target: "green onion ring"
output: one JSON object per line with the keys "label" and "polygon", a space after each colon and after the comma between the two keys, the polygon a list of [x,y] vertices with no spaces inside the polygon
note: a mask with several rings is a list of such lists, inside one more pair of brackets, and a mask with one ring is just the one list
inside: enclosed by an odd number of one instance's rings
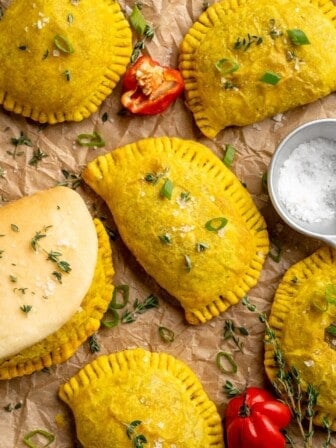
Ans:
{"label": "green onion ring", "polygon": [[55,440],[55,436],[51,433],[45,430],[38,429],[31,431],[24,436],[23,443],[30,448],[38,448],[38,446],[30,440],[37,434],[43,436],[46,440],[47,438],[47,443],[42,447],[44,448],[48,446]]}
{"label": "green onion ring", "polygon": [[207,230],[216,232],[225,227],[228,221],[226,218],[222,217],[216,217],[218,218],[214,218],[206,222],[205,227]]}
{"label": "green onion ring", "polygon": [[[216,356],[216,363],[221,372],[227,374],[234,374],[236,373],[238,369],[237,365],[230,354],[226,352],[218,352]],[[222,362],[222,358],[224,358],[227,360],[231,367],[231,370],[228,370],[223,367]]]}
{"label": "green onion ring", "polygon": [[61,52],[69,54],[74,53],[74,49],[72,45],[69,40],[65,37],[57,34],[54,38],[54,43],[58,50],[62,51]]}
{"label": "green onion ring", "polygon": [[77,137],[76,141],[80,146],[95,147],[102,147],[106,146],[104,141],[98,132],[94,132],[91,134],[81,134]]}
{"label": "green onion ring", "polygon": [[[129,298],[129,286],[125,284],[121,285],[119,285],[115,287],[113,292],[112,299],[109,305],[109,309],[120,309],[124,307],[125,307],[128,302]],[[117,301],[117,297],[119,294],[122,298],[122,300],[119,304]]]}
{"label": "green onion ring", "polygon": [[161,338],[164,342],[169,343],[173,342],[175,338],[175,336],[174,332],[170,329],[163,326],[159,326],[159,334]]}

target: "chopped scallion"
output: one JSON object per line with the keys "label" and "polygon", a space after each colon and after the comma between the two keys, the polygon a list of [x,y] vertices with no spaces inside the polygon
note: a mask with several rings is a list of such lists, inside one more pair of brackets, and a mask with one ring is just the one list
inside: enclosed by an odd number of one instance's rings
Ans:
{"label": "chopped scallion", "polygon": [[169,343],[173,342],[175,338],[175,334],[174,333],[171,329],[161,326],[159,326],[159,334],[161,338],[164,342]]}
{"label": "chopped scallion", "polygon": [[119,316],[116,310],[111,308],[110,307],[109,311],[112,315],[112,319],[110,320],[102,320],[101,323],[104,327],[108,328],[112,328],[118,325],[119,321]]}
{"label": "chopped scallion", "polygon": [[[115,287],[113,292],[112,299],[109,305],[109,309],[120,309],[124,307],[125,307],[128,302],[129,298],[129,285],[123,284],[124,285],[119,285]],[[119,296],[121,297],[121,301],[119,302],[117,301]]]}
{"label": "chopped scallion", "polygon": [[271,71],[268,71],[267,73],[266,71],[260,79],[261,82],[272,85],[276,85],[281,79],[281,76],[278,74]]}
{"label": "chopped scallion", "polygon": [[220,230],[226,226],[228,222],[228,221],[226,218],[222,217],[216,217],[218,218],[214,218],[206,222],[205,227],[207,230],[216,232]]}
{"label": "chopped scallion", "polygon": [[161,196],[162,196],[170,200],[172,196],[173,186],[173,184],[171,180],[167,178],[164,183],[160,191]]}
{"label": "chopped scallion", "polygon": [[235,149],[231,144],[226,144],[225,146],[225,150],[223,160],[224,164],[229,168],[230,168],[233,162],[235,155],[236,150]]}
{"label": "chopped scallion", "polygon": [[[234,374],[236,373],[238,369],[237,365],[230,354],[226,352],[218,352],[216,358],[216,363],[221,372],[225,374]],[[224,365],[225,360],[229,365],[229,369],[227,369]]]}
{"label": "chopped scallion", "polygon": [[54,38],[54,43],[58,50],[62,51],[61,52],[69,54],[74,53],[74,49],[70,41],[65,37],[57,34]]}
{"label": "chopped scallion", "polygon": [[[41,446],[41,448],[45,448],[51,444],[55,440],[55,436],[51,433],[45,430],[40,429],[36,429],[36,430],[31,431],[25,435],[23,439],[23,443],[30,448],[38,448],[38,446]],[[31,440],[37,435],[41,436],[46,439],[46,443],[42,447],[41,445],[37,445]]]}
{"label": "chopped scallion", "polygon": [[105,142],[102,138],[100,134],[98,132],[94,132],[91,134],[82,134],[78,135],[76,142],[81,146],[94,147],[103,147],[105,146]]}
{"label": "chopped scallion", "polygon": [[287,32],[287,34],[289,38],[293,44],[298,46],[302,45],[306,45],[310,44],[310,42],[308,38],[304,32],[302,30],[298,29],[288,29]]}
{"label": "chopped scallion", "polygon": [[140,10],[138,5],[136,4],[133,8],[131,13],[129,17],[129,20],[132,27],[139,35],[143,35],[145,33],[146,27],[146,22],[145,18]]}
{"label": "chopped scallion", "polygon": [[226,58],[223,58],[215,62],[215,68],[223,75],[229,74],[234,72],[238,70],[239,69],[239,65],[235,60]]}

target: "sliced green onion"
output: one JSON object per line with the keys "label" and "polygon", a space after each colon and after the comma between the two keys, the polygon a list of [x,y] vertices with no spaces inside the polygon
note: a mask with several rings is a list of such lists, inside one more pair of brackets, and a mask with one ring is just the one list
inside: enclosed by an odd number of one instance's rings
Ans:
{"label": "sliced green onion", "polygon": [[104,141],[98,132],[94,132],[91,134],[82,134],[78,135],[76,142],[81,146],[94,147],[102,147],[106,146]]}
{"label": "sliced green onion", "polygon": [[71,74],[70,70],[65,70],[64,73],[64,75],[67,81],[70,81],[71,79]]}
{"label": "sliced green onion", "polygon": [[216,60],[215,66],[218,71],[223,75],[224,75],[235,72],[239,69],[239,65],[235,60],[231,59],[224,58],[217,61]]}
{"label": "sliced green onion", "polygon": [[270,249],[268,254],[271,259],[276,262],[280,262],[283,252],[283,246],[280,241],[277,240],[273,238],[270,239],[271,244]]}
{"label": "sliced green onion", "polygon": [[141,11],[140,10],[138,5],[135,5],[129,17],[129,20],[132,27],[139,35],[143,35],[145,33],[146,29],[146,21]]}
{"label": "sliced green onion", "polygon": [[310,42],[308,38],[304,32],[302,30],[298,29],[288,29],[287,32],[287,34],[292,43],[297,46],[310,44]]}
{"label": "sliced green onion", "polygon": [[226,218],[222,217],[216,217],[218,218],[214,218],[206,222],[205,227],[207,230],[216,232],[223,228],[227,225],[228,221]]}
{"label": "sliced green onion", "polygon": [[[119,285],[115,287],[113,292],[112,299],[109,305],[109,309],[120,309],[124,307],[125,307],[128,302],[129,298],[129,285],[123,284],[124,285]],[[117,301],[118,296],[121,296],[121,302]]]}
{"label": "sliced green onion", "polygon": [[326,312],[328,308],[329,305],[326,299],[326,296],[319,296],[315,295],[312,299],[312,303],[316,309],[317,307],[317,309],[322,312]]}
{"label": "sliced green onion", "polygon": [[[238,369],[237,365],[230,354],[226,352],[218,352],[216,358],[216,363],[221,372],[227,374],[234,374],[236,373]],[[231,368],[227,370],[223,365],[225,359],[228,364],[229,364]]]}
{"label": "sliced green onion", "polygon": [[108,328],[112,328],[118,325],[119,321],[119,316],[116,310],[111,308],[108,310],[110,311],[113,317],[112,320],[105,320],[101,321],[101,323],[104,327]]}
{"label": "sliced green onion", "polygon": [[272,72],[273,71],[268,71],[267,73],[266,71],[260,79],[261,82],[272,85],[275,85],[280,81],[281,77],[281,76],[276,73]]}
{"label": "sliced green onion", "polygon": [[162,196],[170,200],[172,196],[173,186],[173,184],[171,180],[170,179],[166,179],[160,191],[161,196]]}
{"label": "sliced green onion", "polygon": [[223,159],[224,164],[229,168],[230,168],[233,162],[235,155],[236,150],[232,145],[228,144],[225,147],[225,151]]}
{"label": "sliced green onion", "polygon": [[74,53],[74,49],[71,43],[66,37],[59,35],[55,35],[54,39],[54,43],[58,50],[62,51],[61,52],[69,54]]}
{"label": "sliced green onion", "polygon": [[46,439],[46,444],[45,444],[40,448],[44,448],[48,446],[55,440],[55,436],[51,433],[45,430],[37,429],[32,431],[31,431],[25,435],[23,439],[23,443],[30,448],[39,448],[38,444],[37,446],[33,441],[30,440],[36,435],[40,435]]}
{"label": "sliced green onion", "polygon": [[336,285],[334,284],[328,284],[326,287],[325,292],[325,296],[326,300],[328,303],[336,305]]}
{"label": "sliced green onion", "polygon": [[326,332],[331,335],[334,336],[336,336],[336,325],[332,323],[331,325],[326,328]]}
{"label": "sliced green onion", "polygon": [[164,342],[169,343],[173,342],[175,338],[175,335],[173,331],[172,330],[162,326],[159,326],[159,334],[161,338]]}

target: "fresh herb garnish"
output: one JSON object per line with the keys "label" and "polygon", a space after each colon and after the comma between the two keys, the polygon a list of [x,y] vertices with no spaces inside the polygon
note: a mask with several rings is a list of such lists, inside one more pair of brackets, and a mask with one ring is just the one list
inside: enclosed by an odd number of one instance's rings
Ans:
{"label": "fresh herb garnish", "polygon": [[71,43],[68,38],[58,34],[54,36],[54,43],[57,49],[62,52],[68,54],[70,54],[74,52],[74,49]]}
{"label": "fresh herb garnish", "polygon": [[26,46],[28,45],[22,45],[18,46],[18,49],[22,51],[26,51],[28,47]]}
{"label": "fresh herb garnish", "polygon": [[27,304],[23,305],[20,308],[23,312],[27,314],[32,310],[32,306],[30,305],[25,305]]}
{"label": "fresh herb garnish", "polygon": [[172,197],[173,187],[174,189],[173,183],[170,179],[166,178],[164,183],[160,191],[160,194],[161,196],[170,200]]}
{"label": "fresh herb garnish", "polygon": [[231,144],[226,144],[224,149],[224,153],[223,162],[228,168],[231,168],[235,156],[236,150]]}
{"label": "fresh herb garnish", "polygon": [[10,141],[15,147],[14,151],[7,151],[7,154],[11,155],[14,159],[19,156],[23,155],[25,153],[22,151],[18,151],[18,147],[23,145],[27,146],[32,147],[33,145],[32,141],[21,131],[19,137],[17,138],[12,137]]}
{"label": "fresh herb garnish", "polygon": [[86,134],[86,133],[78,135],[77,140],[76,138],[76,143],[81,146],[94,147],[104,147],[105,145],[105,141],[103,140],[101,136],[98,132],[95,131],[91,134]]}
{"label": "fresh herb garnish", "polygon": [[[265,343],[270,344],[274,350],[274,358],[278,372],[272,382],[273,386],[280,398],[290,409],[294,420],[298,427],[304,443],[303,448],[313,448],[314,429],[313,422],[316,411],[318,392],[312,384],[307,384],[304,390],[302,380],[299,371],[293,366],[289,366],[286,361],[281,347],[275,331],[271,327],[265,313],[258,311],[256,305],[252,304],[246,295],[242,300],[242,304],[250,311],[257,313],[259,319],[265,326]],[[331,426],[327,416],[323,421],[323,425],[327,432],[326,437],[323,447],[328,447],[330,443]],[[308,421],[307,430],[303,422]]]}
{"label": "fresh herb garnish", "polygon": [[281,29],[276,26],[275,19],[270,19],[269,24],[270,32],[269,30],[269,34],[273,40],[283,35],[283,33]]}
{"label": "fresh herb garnish", "polygon": [[97,338],[97,334],[95,333],[92,335],[91,335],[88,342],[89,342],[89,347],[91,352],[94,353],[99,352],[101,348]]}
{"label": "fresh herb garnish", "polygon": [[40,239],[44,238],[47,236],[46,233],[48,229],[52,227],[51,225],[47,226],[44,226],[42,230],[35,232],[35,234],[31,241],[31,247],[32,247],[34,251],[36,251],[38,247],[38,243]]}
{"label": "fresh herb garnish", "polygon": [[238,38],[234,44],[234,49],[242,49],[243,51],[247,51],[253,43],[254,44],[258,46],[263,42],[263,38],[259,36],[254,35],[250,35],[248,32],[247,36],[242,38],[238,37]]}
{"label": "fresh herb garnish", "polygon": [[139,314],[143,314],[144,313],[148,310],[158,307],[159,303],[158,298],[155,296],[151,294],[142,302],[140,302],[137,298],[135,301],[133,305],[133,311],[126,310],[122,315],[121,318],[121,323],[130,323],[134,322]]}
{"label": "fresh herb garnish", "polygon": [[10,226],[12,231],[17,232],[19,232],[19,227],[15,224],[11,224]]}
{"label": "fresh herb garnish", "polygon": [[108,113],[106,112],[105,111],[101,117],[102,122],[105,123],[108,119]]}
{"label": "fresh herb garnish", "polygon": [[162,177],[166,175],[167,171],[167,169],[162,172],[156,173],[157,172],[152,172],[145,174],[144,179],[145,181],[154,185],[158,183],[158,182]]}
{"label": "fresh herb garnish", "polygon": [[127,427],[126,428],[126,432],[127,436],[131,441],[132,439],[132,444],[134,448],[143,448],[143,444],[148,442],[145,436],[136,432],[136,428],[142,423],[140,420],[136,420],[125,426]]}
{"label": "fresh herb garnish", "polygon": [[188,255],[184,255],[185,268],[187,272],[190,272],[192,267],[192,263],[191,259]]}
{"label": "fresh herb garnish", "polygon": [[238,332],[240,334],[238,335],[248,336],[249,332],[248,331],[245,327],[236,327],[233,321],[229,319],[225,321],[224,327],[224,331],[223,336],[224,336],[224,340],[232,340],[236,346],[239,350],[239,351],[243,352],[243,344],[237,335]]}
{"label": "fresh herb garnish", "polygon": [[40,148],[37,148],[34,152],[33,150],[33,154],[31,158],[28,163],[29,165],[37,167],[38,163],[43,160],[43,159],[48,157],[48,155],[43,152]]}
{"label": "fresh herb garnish", "polygon": [[[233,374],[237,373],[238,368],[236,362],[235,362],[230,354],[222,351],[217,353],[216,358],[216,364],[222,373],[227,374]],[[228,364],[230,368],[228,368],[223,364]]]}
{"label": "fresh herb garnish", "polygon": [[203,252],[207,249],[209,248],[209,244],[201,242],[197,242],[199,243],[196,243],[196,251],[199,252]]}
{"label": "fresh herb garnish", "polygon": [[228,398],[232,398],[240,394],[241,392],[238,388],[234,387],[234,385],[228,380],[226,380],[225,385],[224,383],[223,390],[224,392]]}
{"label": "fresh herb garnish", "polygon": [[161,340],[166,343],[171,343],[174,341],[175,337],[173,330],[163,326],[159,326],[158,329]]}
{"label": "fresh herb garnish", "polygon": [[69,13],[67,17],[67,22],[70,24],[72,24],[74,20],[73,14]]}
{"label": "fresh herb garnish", "polygon": [[[126,306],[128,302],[129,298],[129,285],[123,284],[115,287],[113,292],[112,299],[109,305],[109,308],[116,309],[120,309]],[[121,302],[118,301],[119,296],[121,298]]]}
{"label": "fresh herb garnish", "polygon": [[22,401],[20,401],[15,404],[11,403],[10,403],[3,407],[3,409],[7,412],[13,412],[15,410],[21,409],[23,405]]}
{"label": "fresh herb garnish", "polygon": [[146,22],[145,18],[142,13],[140,4],[135,4],[129,17],[129,20],[132,27],[136,32],[142,39],[135,43],[131,57],[131,62],[133,63],[140,56],[141,52],[145,47],[145,43],[146,39],[152,40],[154,36],[154,29]]}
{"label": "fresh herb garnish", "polygon": [[67,69],[67,71],[66,69],[63,73],[65,77],[66,80],[69,81],[71,80],[71,71]]}
{"label": "fresh herb garnish", "polygon": [[168,245],[172,243],[172,239],[170,234],[166,233],[164,234],[158,236],[158,237],[162,243]]}
{"label": "fresh herb garnish", "polygon": [[268,71],[264,73],[260,79],[261,82],[272,85],[276,85],[281,79],[281,75],[271,71]]}
{"label": "fresh herb garnish", "polygon": [[74,173],[72,173],[64,169],[61,170],[61,171],[65,179],[65,181],[57,183],[57,185],[62,186],[66,186],[71,188],[75,190],[77,188],[82,184],[82,178],[80,174],[78,175]]}
{"label": "fresh herb garnish", "polygon": [[226,75],[234,72],[238,70],[239,69],[239,65],[235,60],[226,58],[223,58],[215,62],[215,68],[219,71],[221,75]]}
{"label": "fresh herb garnish", "polygon": [[[27,447],[32,448],[36,448],[41,447],[39,448],[44,448],[48,447],[51,443],[55,441],[55,436],[51,433],[45,430],[40,429],[36,429],[36,430],[31,431],[24,436],[23,441],[23,442]],[[46,442],[43,446],[39,445],[37,445],[31,440],[37,435],[42,436],[46,441]]]}
{"label": "fresh herb garnish", "polygon": [[306,45],[310,44],[310,42],[304,31],[303,31],[299,29],[288,29],[287,32],[287,34],[292,43],[297,46]]}
{"label": "fresh herb garnish", "polygon": [[50,252],[47,252],[47,260],[54,262],[61,271],[68,273],[71,271],[71,267],[69,263],[66,261],[58,259],[62,256],[62,253],[55,251],[51,250]]}
{"label": "fresh herb garnish", "polygon": [[274,238],[271,237],[270,240],[270,247],[268,255],[272,260],[278,263],[279,263],[282,257],[283,252],[284,248],[282,243],[278,240]]}
{"label": "fresh herb garnish", "polygon": [[228,221],[226,218],[222,217],[219,217],[211,219],[210,220],[206,222],[205,227],[207,230],[217,232],[223,228],[227,225]]}

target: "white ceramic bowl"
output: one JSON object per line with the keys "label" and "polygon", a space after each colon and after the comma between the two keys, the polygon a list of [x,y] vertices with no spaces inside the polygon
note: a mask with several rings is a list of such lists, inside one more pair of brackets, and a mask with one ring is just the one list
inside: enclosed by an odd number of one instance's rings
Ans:
{"label": "white ceramic bowl", "polygon": [[292,216],[279,198],[279,194],[278,190],[280,170],[286,160],[291,154],[293,150],[303,143],[320,137],[336,141],[336,119],[318,119],[304,124],[292,131],[279,145],[273,155],[268,171],[267,178],[269,195],[275,209],[285,223],[297,231],[310,237],[317,238],[336,248],[336,217],[318,222],[310,222],[302,221]]}

